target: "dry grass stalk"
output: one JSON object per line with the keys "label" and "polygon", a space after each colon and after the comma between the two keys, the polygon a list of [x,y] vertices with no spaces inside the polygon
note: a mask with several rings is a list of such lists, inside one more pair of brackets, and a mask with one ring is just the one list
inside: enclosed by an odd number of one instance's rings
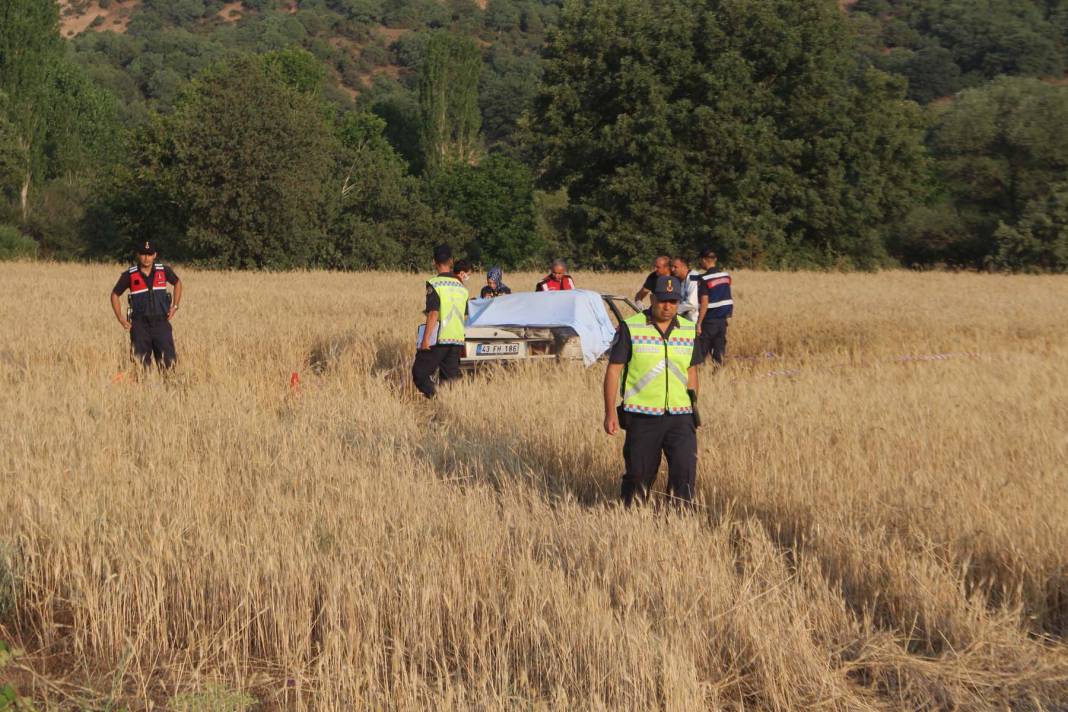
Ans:
{"label": "dry grass stalk", "polygon": [[[176,327],[181,365],[174,377],[113,378],[128,369],[123,338],[102,296],[118,272],[112,267],[0,264],[0,371],[1,567],[13,581],[0,611],[0,634],[28,651],[12,670],[25,692],[46,706],[77,708],[109,700],[135,708],[246,705],[250,693],[264,708],[815,709],[1064,709],[1068,697],[1068,507],[1063,496],[1068,456],[1068,278],[889,273],[874,275],[738,273],[729,369],[705,380],[698,489],[705,505],[696,518],[616,508],[621,442],[600,434],[599,368],[525,366],[468,379],[432,404],[415,399],[406,378],[421,299],[420,277],[408,275],[182,273],[189,288]],[[633,293],[641,275],[576,275],[579,285]],[[41,290],[42,274],[76,289]],[[971,354],[942,360],[899,360],[940,353]],[[536,281],[529,275],[508,275],[513,288]],[[288,386],[292,371],[302,374],[299,397]]]}

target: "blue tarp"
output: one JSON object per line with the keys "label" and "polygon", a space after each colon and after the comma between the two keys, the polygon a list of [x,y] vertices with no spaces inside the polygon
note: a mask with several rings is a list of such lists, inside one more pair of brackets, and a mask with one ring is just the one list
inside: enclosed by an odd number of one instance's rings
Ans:
{"label": "blue tarp", "polygon": [[566,291],[516,293],[489,299],[474,299],[469,302],[469,312],[468,327],[570,327],[579,335],[584,361],[587,366],[591,365],[608,350],[616,331],[609,317],[602,297],[598,292],[586,290],[570,290]]}

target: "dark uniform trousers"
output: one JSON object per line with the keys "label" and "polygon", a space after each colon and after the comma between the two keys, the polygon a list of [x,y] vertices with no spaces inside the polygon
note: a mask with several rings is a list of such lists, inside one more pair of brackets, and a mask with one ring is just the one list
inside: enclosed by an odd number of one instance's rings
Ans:
{"label": "dark uniform trousers", "polygon": [[693,500],[695,488],[697,449],[696,430],[692,414],[649,416],[630,414],[623,451],[626,470],[622,479],[621,493],[624,503],[629,506],[636,494],[643,499],[647,498],[656,478],[663,452],[667,459],[669,492],[675,497],[688,503]]}
{"label": "dark uniform trousers", "polygon": [[134,315],[131,321],[131,341],[134,354],[144,367],[148,367],[154,358],[156,365],[165,368],[171,368],[176,361],[176,351],[173,339],[173,331],[170,323],[165,316],[140,316]]}
{"label": "dark uniform trousers", "polygon": [[717,365],[722,365],[726,350],[727,318],[706,318],[702,323],[701,328],[702,332],[700,337],[702,354],[706,356],[710,354]]}
{"label": "dark uniform trousers", "polygon": [[461,377],[460,360],[464,346],[455,345],[435,345],[426,350],[417,350],[415,359],[412,369],[413,380],[417,389],[428,398],[434,397],[436,390],[432,377],[435,373],[439,373],[439,381],[443,382]]}

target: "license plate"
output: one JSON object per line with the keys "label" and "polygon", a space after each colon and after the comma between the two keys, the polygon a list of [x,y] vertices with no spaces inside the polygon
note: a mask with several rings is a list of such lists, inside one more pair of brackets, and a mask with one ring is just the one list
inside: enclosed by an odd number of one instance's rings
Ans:
{"label": "license plate", "polygon": [[520,343],[479,343],[476,348],[476,355],[518,355],[520,351]]}

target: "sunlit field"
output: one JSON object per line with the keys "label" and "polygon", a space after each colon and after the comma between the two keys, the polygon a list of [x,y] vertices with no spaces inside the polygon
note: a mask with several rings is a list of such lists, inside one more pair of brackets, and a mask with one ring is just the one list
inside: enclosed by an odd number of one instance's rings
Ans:
{"label": "sunlit field", "polygon": [[[0,674],[41,709],[840,709],[1067,709],[1068,690],[1068,278],[928,273],[837,274],[737,272],[727,367],[703,370],[697,513],[688,516],[657,505],[627,512],[616,504],[623,438],[601,432],[603,364],[544,363],[480,372],[426,403],[410,387],[409,371],[424,292],[418,275],[311,273],[257,274],[179,270],[187,293],[174,323],[180,366],[170,377],[136,374],[107,298],[120,266],[0,264],[0,638],[20,650]],[[578,286],[634,294],[644,275],[579,273]],[[509,274],[512,289],[531,289],[538,276]]]}

